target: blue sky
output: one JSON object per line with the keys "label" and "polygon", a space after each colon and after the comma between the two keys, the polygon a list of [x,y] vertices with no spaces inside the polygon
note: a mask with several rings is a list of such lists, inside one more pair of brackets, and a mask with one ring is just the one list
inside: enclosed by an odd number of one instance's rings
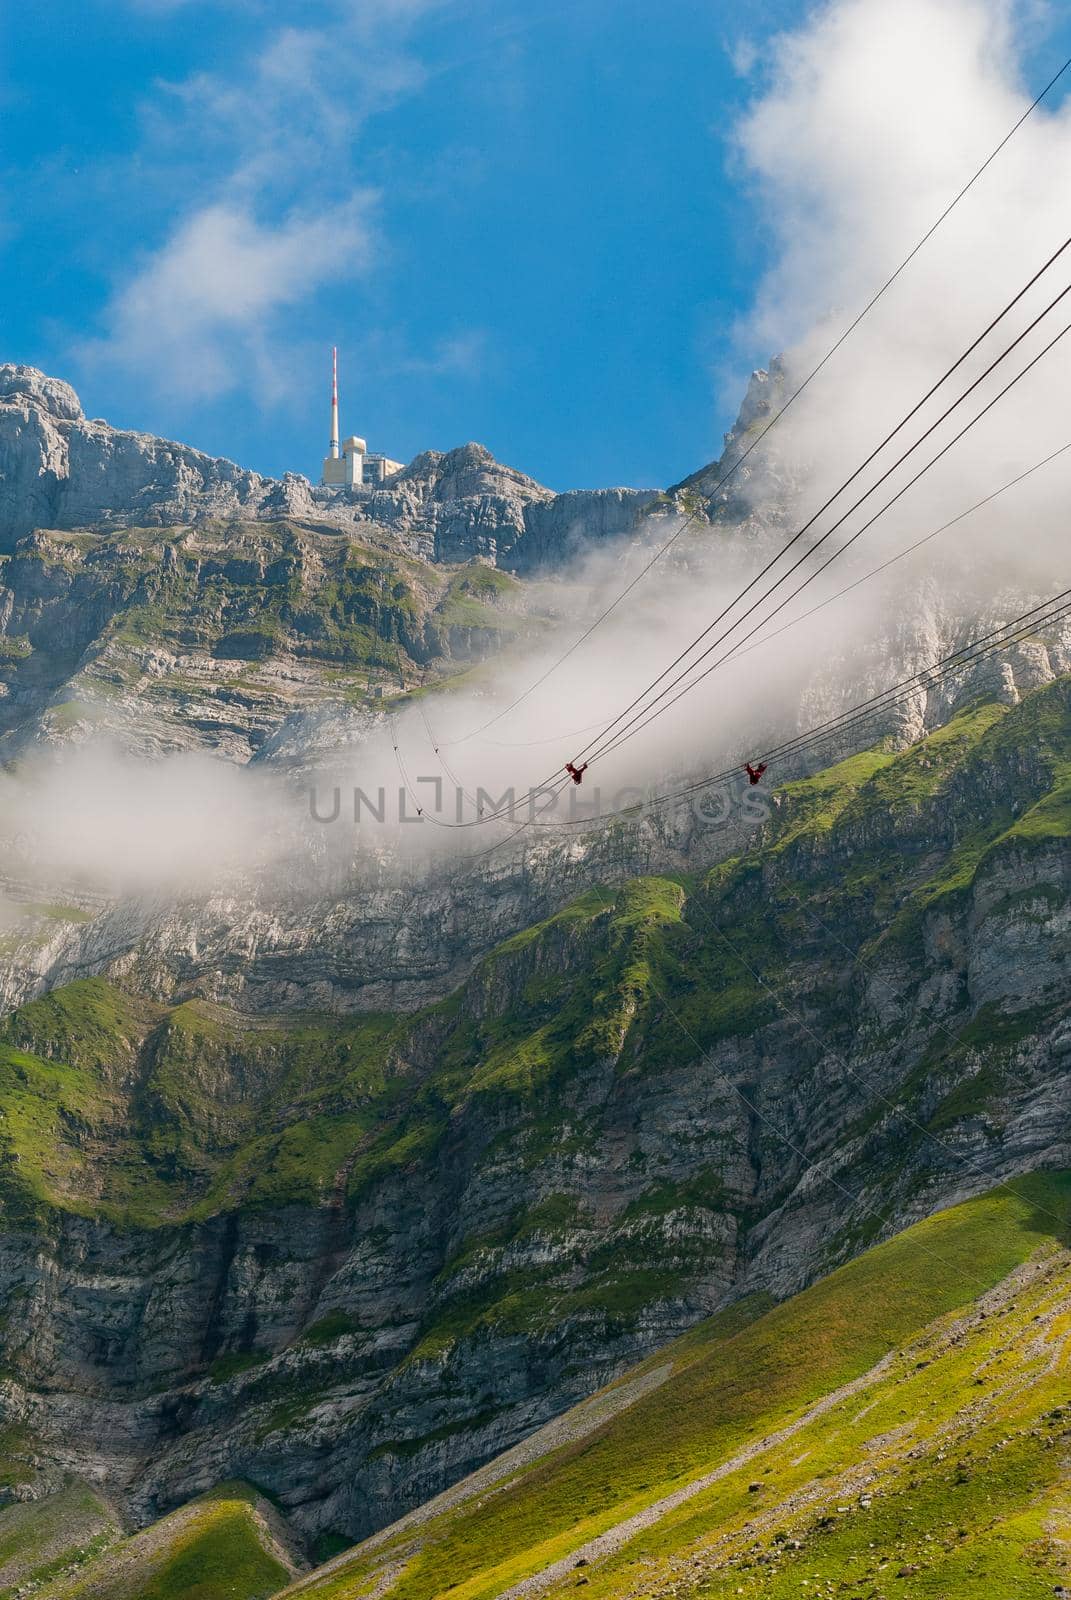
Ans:
{"label": "blue sky", "polygon": [[[27,362],[74,381],[89,414],[178,438],[269,473],[316,472],[326,446],[329,346],[340,346],[343,427],[398,458],[475,439],[553,487],[669,483],[716,454],[747,370],[770,354],[740,333],[771,245],[762,212],[731,142],[740,116],[761,87],[769,37],[806,14],[798,1],[642,0],[344,0],[83,0],[62,14],[38,4],[5,7],[0,62],[6,204],[0,218],[4,359]],[[1039,36],[1039,73],[1054,52]]]}

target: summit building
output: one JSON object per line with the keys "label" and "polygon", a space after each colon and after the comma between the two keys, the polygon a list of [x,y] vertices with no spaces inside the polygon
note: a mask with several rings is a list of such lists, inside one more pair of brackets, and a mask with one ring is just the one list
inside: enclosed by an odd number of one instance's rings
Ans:
{"label": "summit building", "polygon": [[337,348],[332,353],[331,432],[328,455],[324,458],[320,482],[322,487],[352,489],[379,486],[389,477],[402,469],[404,464],[377,453],[369,453],[365,439],[355,436],[347,437],[340,445],[337,370]]}

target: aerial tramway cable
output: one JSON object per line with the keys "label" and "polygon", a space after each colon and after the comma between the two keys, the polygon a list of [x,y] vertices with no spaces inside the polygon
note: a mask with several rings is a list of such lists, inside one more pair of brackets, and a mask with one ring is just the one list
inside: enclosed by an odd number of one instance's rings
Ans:
{"label": "aerial tramway cable", "polygon": [[[792,618],[770,633],[747,645],[734,647],[730,655],[734,661],[748,654],[821,611],[912,554],[1066,453],[1071,449],[1071,440],[1064,444],[924,536],[800,614]],[[491,740],[486,742],[497,748],[510,749],[528,749],[540,744],[560,743],[562,739],[591,731],[603,725],[601,719],[565,734],[556,734],[540,740],[524,741]],[[439,747],[435,746],[436,754],[442,755]]]}
{"label": "aerial tramway cable", "polygon": [[[660,675],[571,760],[577,764],[587,756],[586,764],[610,753],[654,721],[726,660],[720,657],[698,677],[685,681],[737,628],[775,593],[851,515],[979,386],[1071,291],[1069,283],[987,367],[862,496],[780,576],[696,658],[651,700],[650,694],[673,669],[688,657],[717,624],[732,610],[736,600],[723,610]],[[895,503],[1018,384],[1071,329],[1068,323],[998,393],[835,552],[834,560],[859,539]],[[758,632],[830,564],[827,560],[734,645],[734,649]],[[441,827],[468,827],[486,824],[509,812],[510,808],[451,823],[439,821]],[[562,769],[558,768],[530,790],[529,794],[555,786]],[[796,543],[804,530],[800,530],[767,566],[766,570]],[[1034,282],[1061,252],[1057,251],[1030,281]],[[1003,316],[1021,296],[1022,290],[1004,309]],[[672,694],[668,704],[658,705]],[[742,593],[754,586],[754,579]],[[999,315],[988,327],[1001,320]]]}
{"label": "aerial tramway cable", "polygon": [[[745,587],[655,679],[591,741],[572,759],[570,764],[581,765],[581,757],[589,757],[581,766],[585,769],[590,761],[609,753],[652,722],[687,692],[694,684],[687,684],[659,711],[655,707],[684,682],[688,675],[739,627],[753,613],[838,530],[855,510],[859,508],[984,381],[1023,341],[1071,291],[1071,283],[1065,286],[1000,353],[984,370],[897,459],[804,553],[788,570],[779,577],[737,618],[695,660],[690,662],[677,677],[650,700],[650,696],[660,683],[695,650],[702,641],[735,607],[804,535],[819,517],[859,475],[881,450],[902,428],[977,348],[981,342],[1004,318],[1071,244],[1070,237],[1051,255],[963,352],[931,387],[918,403],[907,412],[902,420],[809,519],[748,583]],[[955,443],[991,410],[1005,394],[1021,380],[1068,330],[1066,327],[957,434],[905,485],[836,552],[834,559],[865,533],[891,505],[895,504]],[[452,824],[440,823],[440,826],[469,827],[493,820],[501,813],[491,812],[466,821],[460,820]],[[553,783],[561,769],[557,768],[535,787],[543,790]],[[830,564],[828,560],[793,592],[792,598]],[[442,760],[439,744],[425,717],[425,725],[438,757]],[[692,682],[697,684],[719,665],[719,660]],[[768,621],[785,607],[783,602],[763,621]],[[752,637],[756,629],[752,629],[745,639]],[[625,726],[613,731],[623,721]]]}
{"label": "aerial tramway cable", "polygon": [[700,499],[699,503],[635,576],[564,652],[516,698],[484,723],[450,743],[454,745],[466,742],[504,718],[547,680],[596,630],[636,587],[731,479],[897,280],[1071,66],[1069,56],[910,250],[791,394],[769,419],[748,446]]}
{"label": "aerial tramway cable", "polygon": [[[654,707],[686,679],[691,672],[752,615],[841,528],[850,516],[904,463],[1071,292],[1070,282],[944,411],[820,537],[816,539],[790,567],[776,579],[709,646],[647,704],[642,704],[659,684],[680,665],[753,588],[760,577],[767,575],[813,524],[814,516],[788,541],[763,569],[632,702],[578,753],[590,760],[603,756],[663,713],[650,714]],[[1071,328],[1068,323],[996,395],[835,552],[831,560],[838,558],[863,535],[1050,352]],[[816,578],[831,562],[826,560],[797,587],[789,600]],[[779,613],[788,601],[783,601],[756,626],[760,627]],[[681,692],[686,692],[708,674],[704,672]],[[612,735],[614,727],[623,721],[625,726]],[[608,747],[600,743],[613,735]]]}
{"label": "aerial tramway cable", "polygon": [[[1071,588],[1065,589],[895,684],[815,726],[760,752],[762,764],[805,754],[862,727],[924,691],[931,691],[967,668],[1047,628],[1051,628],[1071,618]],[[573,818],[539,822],[531,815],[505,838],[466,859],[472,861],[481,859],[529,828],[541,832],[586,827],[593,830],[619,818],[645,815],[705,790],[727,786],[740,779],[742,760],[731,766],[686,785],[594,818]],[[420,809],[396,745],[400,771],[409,795]],[[515,806],[487,820],[515,819]],[[422,812],[441,827],[452,826]]]}
{"label": "aerial tramway cable", "polygon": [[[885,690],[809,730],[761,752],[760,763],[767,767],[771,762],[801,755],[860,727],[915,697],[919,692],[934,689],[966,668],[1071,617],[1071,588],[1036,607]],[[622,816],[653,810],[668,802],[680,800],[705,789],[737,780],[746,763],[740,760],[731,767],[681,788],[596,819],[566,819],[553,823],[533,824],[537,827],[570,827],[586,822],[590,826]]]}

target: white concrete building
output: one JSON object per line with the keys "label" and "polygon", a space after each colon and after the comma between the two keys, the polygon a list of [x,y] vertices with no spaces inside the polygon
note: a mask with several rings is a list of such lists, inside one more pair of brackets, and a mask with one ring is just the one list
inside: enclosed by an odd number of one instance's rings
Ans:
{"label": "white concrete building", "polygon": [[339,444],[337,368],[337,349],[333,349],[333,365],[331,411],[331,435],[328,455],[324,458],[321,479],[321,486],[351,489],[377,486],[393,473],[401,470],[404,464],[378,453],[369,453],[365,439],[352,435]]}

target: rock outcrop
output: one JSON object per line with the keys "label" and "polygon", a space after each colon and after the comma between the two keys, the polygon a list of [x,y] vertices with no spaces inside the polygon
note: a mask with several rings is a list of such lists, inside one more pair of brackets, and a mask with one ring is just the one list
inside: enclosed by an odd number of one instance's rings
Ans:
{"label": "rock outcrop", "polygon": [[419,455],[384,487],[373,494],[366,509],[371,519],[411,539],[430,560],[459,563],[477,555],[498,563],[524,534],[526,509],[554,499],[553,493],[522,473],[499,464],[485,447],[472,443],[446,453],[428,450]]}
{"label": "rock outcrop", "polygon": [[725,435],[722,455],[671,487],[667,494],[689,513],[700,511],[711,520],[746,523],[758,503],[762,503],[764,527],[778,527],[798,485],[781,455],[779,435],[774,434],[768,442],[763,436],[773,417],[788,400],[788,376],[781,356],[772,358],[769,368],[753,371],[734,425]]}
{"label": "rock outcrop", "polygon": [[24,536],[0,563],[0,759],[31,746],[106,737],[143,754],[202,747],[244,763],[290,718],[326,706],[371,707],[383,693],[439,676],[524,635],[524,596],[520,582],[483,564],[447,569],[407,555],[369,523],[374,543],[284,519],[164,529],[122,529],[107,535],[36,533]]}
{"label": "rock outcrop", "polygon": [[[36,529],[61,530],[167,526],[286,518],[359,530],[371,524],[420,557],[440,563],[461,563],[478,558],[528,572],[542,564],[560,562],[583,547],[586,537],[599,542],[629,532],[652,494],[629,490],[579,492],[558,496],[522,473],[497,462],[486,449],[474,442],[448,452],[425,451],[381,488],[344,494],[315,487],[293,472],[276,481],[180,444],[86,419],[73,388],[32,368],[0,364],[0,553],[12,550],[20,538]],[[521,555],[531,528],[534,549]]]}
{"label": "rock outcrop", "polygon": [[220,458],[143,433],[115,429],[99,419],[87,420],[72,387],[28,367],[0,365],[0,552],[11,549],[20,537],[36,528],[74,529],[108,525],[160,526],[206,520],[269,515],[312,514],[313,508],[306,481],[292,475],[277,483]]}
{"label": "rock outcrop", "polygon": [[528,502],[524,510],[524,535],[510,550],[502,564],[522,576],[564,569],[579,556],[616,543],[636,533],[646,513],[664,498],[656,491],[625,488],[568,491],[545,500]]}

